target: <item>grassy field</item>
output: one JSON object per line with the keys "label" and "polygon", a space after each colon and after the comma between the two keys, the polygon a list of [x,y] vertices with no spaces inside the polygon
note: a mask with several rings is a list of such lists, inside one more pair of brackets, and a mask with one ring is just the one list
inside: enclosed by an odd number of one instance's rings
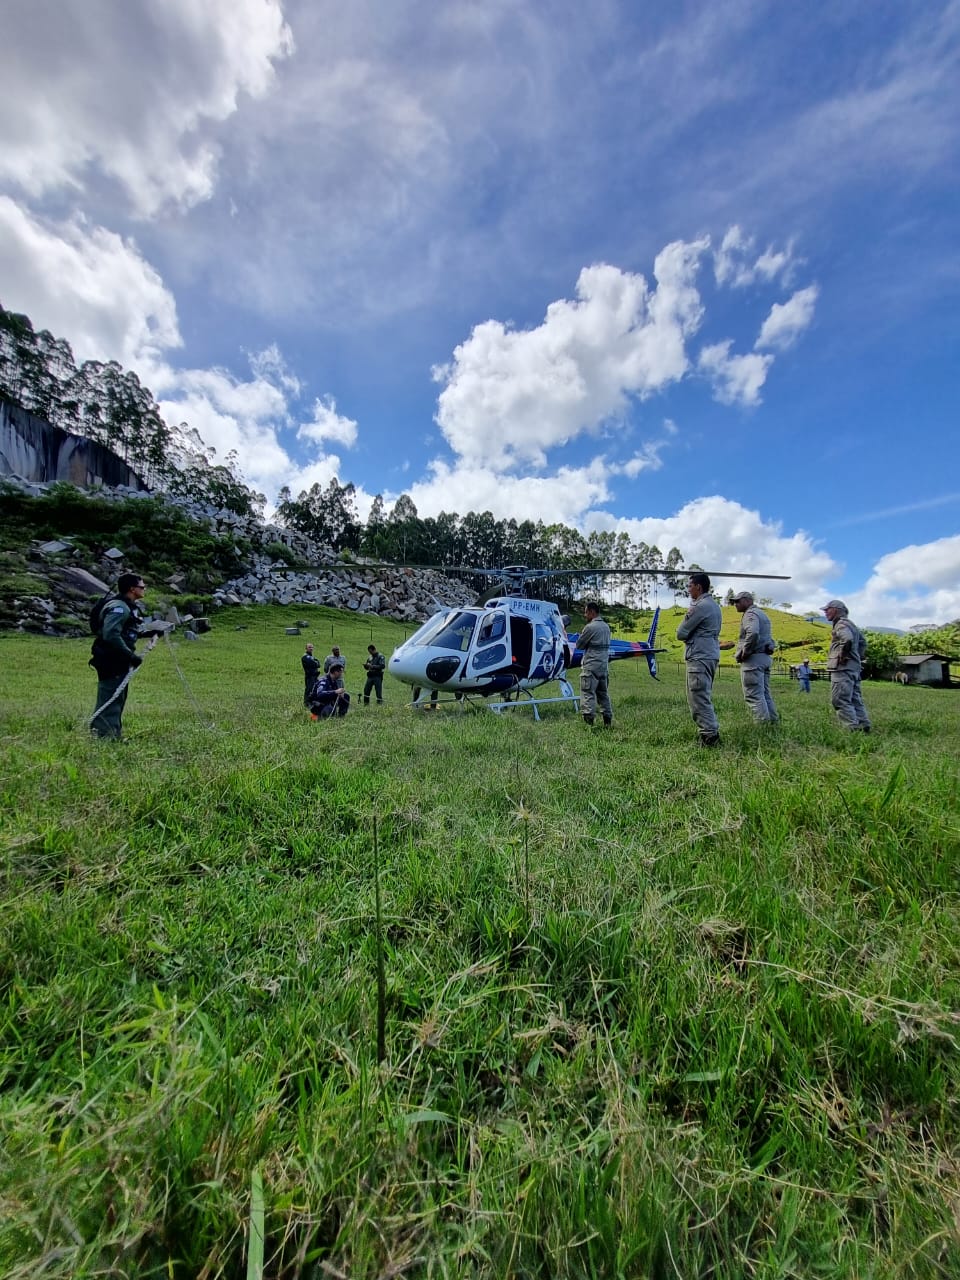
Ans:
{"label": "grassy field", "polygon": [[[764,731],[749,723],[733,670],[717,681],[723,750],[698,751],[675,661],[656,684],[632,661],[613,668],[614,730],[590,731],[568,713],[411,712],[390,679],[385,707],[354,708],[344,721],[311,723],[300,706],[302,640],[342,644],[354,693],[370,636],[389,653],[401,628],[301,607],[225,613],[199,642],[157,646],[132,684],[124,744],[91,743],[83,728],[95,691],[84,642],[0,636],[0,771],[3,910],[0,920],[0,1273],[5,1277],[680,1277],[956,1277],[960,1272],[960,915],[958,911],[960,695],[878,683],[864,689],[877,732],[851,740],[834,726],[826,685],[774,682],[784,724]],[[282,634],[298,615],[312,620],[302,639]]]}

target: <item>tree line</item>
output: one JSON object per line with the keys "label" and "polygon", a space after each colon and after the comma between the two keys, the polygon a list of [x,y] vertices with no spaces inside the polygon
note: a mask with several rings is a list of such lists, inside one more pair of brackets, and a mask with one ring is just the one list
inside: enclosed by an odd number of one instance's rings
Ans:
{"label": "tree line", "polygon": [[215,450],[205,447],[197,434],[184,423],[172,428],[164,421],[152,393],[132,371],[125,371],[118,362],[89,360],[77,365],[69,343],[44,329],[36,331],[28,316],[8,311],[0,305],[0,396],[62,430],[95,441],[119,456],[149,487],[223,507],[241,515],[260,515],[266,499],[243,483],[234,453],[221,462],[214,461]]}
{"label": "tree line", "polygon": [[[565,571],[594,568],[643,570],[662,575],[670,591],[684,591],[687,571],[680,549],[672,546],[665,556],[658,547],[632,541],[625,532],[595,531],[586,536],[563,523],[495,518],[491,512],[441,513],[435,517],[421,517],[410,495],[402,494],[387,513],[382,495],[375,496],[366,522],[359,517],[355,487],[333,477],[324,488],[317,483],[294,499],[287,487],[279,493],[277,521],[335,549],[393,563],[420,564],[461,569],[469,567],[493,569],[512,564]],[[613,574],[605,584],[630,607],[646,607],[654,579]],[[559,577],[539,580],[544,594],[561,600],[583,595],[584,579],[577,579],[576,587]]]}

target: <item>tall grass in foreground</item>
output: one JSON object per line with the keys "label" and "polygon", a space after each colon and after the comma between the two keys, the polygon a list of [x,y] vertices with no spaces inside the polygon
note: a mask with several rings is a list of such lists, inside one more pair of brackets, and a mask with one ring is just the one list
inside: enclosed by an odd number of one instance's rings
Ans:
{"label": "tall grass in foreground", "polygon": [[[94,692],[83,643],[0,637],[0,780],[3,910],[0,920],[0,1273],[9,1277],[425,1276],[950,1277],[960,1274],[960,919],[958,909],[960,698],[953,693],[868,685],[877,733],[851,741],[834,728],[824,685],[807,696],[778,681],[784,727],[765,733],[748,722],[734,674],[718,682],[723,751],[698,752],[675,668],[658,685],[627,662],[614,668],[615,730],[591,733],[570,715],[412,714],[391,682],[386,707],[354,708],[344,722],[311,723],[302,712],[298,641],[282,636],[292,612],[261,609],[193,644],[154,652],[131,688],[125,745],[90,743],[80,727]],[[369,634],[388,652],[399,629],[314,611],[312,637],[321,648],[334,627],[354,686]]]}

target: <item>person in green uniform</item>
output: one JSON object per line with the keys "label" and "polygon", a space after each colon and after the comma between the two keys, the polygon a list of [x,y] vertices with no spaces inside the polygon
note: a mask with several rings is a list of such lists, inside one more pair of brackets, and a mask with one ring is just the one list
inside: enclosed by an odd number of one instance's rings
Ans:
{"label": "person in green uniform", "polygon": [[580,705],[583,721],[588,725],[593,725],[598,704],[604,725],[608,727],[613,724],[613,712],[608,690],[609,672],[609,652],[611,637],[610,628],[600,615],[600,605],[597,600],[586,601],[584,609],[586,624],[577,639],[577,646],[582,652],[580,683]]}
{"label": "person in green uniform", "polygon": [[363,664],[367,675],[362,696],[364,705],[369,704],[370,694],[374,691],[378,705],[383,702],[383,679],[386,663],[385,655],[379,652],[372,642],[368,647],[368,658]]}
{"label": "person in green uniform", "polygon": [[847,605],[842,601],[834,598],[822,608],[832,628],[827,664],[831,682],[831,704],[842,727],[848,731],[870,733],[872,726],[862,698],[861,689],[862,668],[867,649],[867,641],[860,629],[849,619]]}
{"label": "person in green uniform", "polygon": [[120,739],[122,735],[122,716],[127,697],[127,682],[132,671],[141,665],[142,659],[135,650],[140,620],[135,608],[145,594],[145,584],[140,574],[124,573],[118,580],[116,598],[106,602],[100,613],[99,626],[92,646],[90,664],[96,670],[98,679],[96,707],[90,727],[93,735],[100,738]]}
{"label": "person in green uniform", "polygon": [[687,699],[692,718],[699,731],[700,744],[713,749],[720,745],[719,726],[712,700],[712,690],[719,662],[720,649],[719,638],[722,622],[721,609],[710,593],[711,583],[708,575],[700,570],[689,574],[688,588],[691,604],[677,630],[677,638],[685,643],[686,683]]}

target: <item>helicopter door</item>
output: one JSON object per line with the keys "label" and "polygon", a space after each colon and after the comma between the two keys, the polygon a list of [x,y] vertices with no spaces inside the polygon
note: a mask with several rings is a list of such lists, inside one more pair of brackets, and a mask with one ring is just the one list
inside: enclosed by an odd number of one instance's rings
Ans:
{"label": "helicopter door", "polygon": [[513,662],[513,670],[516,676],[521,679],[527,678],[531,669],[531,661],[533,653],[533,627],[528,619],[516,616],[511,616],[510,621],[512,646],[511,650]]}
{"label": "helicopter door", "polygon": [[507,618],[505,610],[499,609],[488,612],[484,615],[477,630],[474,652],[470,661],[470,670],[472,674],[481,674],[503,669],[509,662],[507,650]]}

